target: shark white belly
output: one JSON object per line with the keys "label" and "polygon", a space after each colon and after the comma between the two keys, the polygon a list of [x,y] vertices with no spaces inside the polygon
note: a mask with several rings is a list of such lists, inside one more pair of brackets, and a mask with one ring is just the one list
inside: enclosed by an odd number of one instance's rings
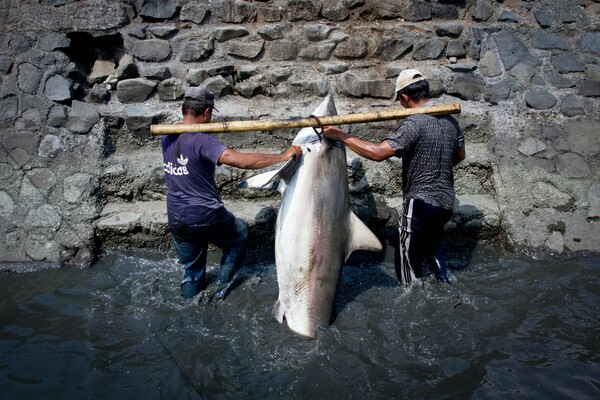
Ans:
{"label": "shark white belly", "polygon": [[[352,211],[350,207],[345,146],[341,143],[319,138],[312,128],[304,128],[297,135],[293,144],[303,146],[303,156],[290,177],[289,167],[286,174],[285,166],[278,172],[274,171],[251,178],[242,186],[253,187],[263,186],[265,182],[280,177],[286,182],[279,187],[283,197],[276,222],[275,254],[279,296],[272,313],[280,323],[286,321],[290,329],[304,336],[314,337],[317,326],[330,324],[343,263],[355,249],[382,250],[381,242]],[[329,95],[312,115],[320,116],[337,114],[333,98]]]}

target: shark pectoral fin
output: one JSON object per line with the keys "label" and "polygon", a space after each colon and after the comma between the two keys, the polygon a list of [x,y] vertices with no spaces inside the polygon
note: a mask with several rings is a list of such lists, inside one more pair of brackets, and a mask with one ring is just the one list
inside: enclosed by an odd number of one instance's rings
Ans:
{"label": "shark pectoral fin", "polygon": [[347,247],[346,260],[354,250],[365,250],[378,251],[382,250],[382,244],[372,231],[352,212],[350,212],[350,238]]}
{"label": "shark pectoral fin", "polygon": [[286,185],[281,185],[279,181],[281,180],[287,184],[291,179],[300,163],[301,159],[290,158],[280,169],[267,172],[254,176],[241,182],[238,186],[241,188],[248,188],[274,190],[277,189],[282,193]]}
{"label": "shark pectoral fin", "polygon": [[294,158],[290,158],[277,172],[277,176],[282,179],[283,179],[286,184],[290,181],[297,169],[301,162],[301,158],[296,159]]}
{"label": "shark pectoral fin", "polygon": [[278,170],[271,171],[256,175],[241,182],[238,186],[245,189],[249,188],[256,189],[265,189],[272,190],[277,188],[277,184],[276,179]]}
{"label": "shark pectoral fin", "polygon": [[272,313],[273,317],[280,323],[283,323],[285,315],[286,309],[285,305],[278,299],[273,308]]}

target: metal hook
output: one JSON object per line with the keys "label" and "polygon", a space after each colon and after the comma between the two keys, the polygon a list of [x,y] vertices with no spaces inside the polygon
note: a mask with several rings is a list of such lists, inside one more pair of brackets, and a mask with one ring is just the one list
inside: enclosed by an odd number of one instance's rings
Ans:
{"label": "metal hook", "polygon": [[[323,126],[323,125],[319,118],[318,117],[314,115],[310,115],[311,118],[316,119],[314,120],[318,123],[319,127],[321,130],[322,132]],[[316,127],[313,127],[313,129],[319,138],[320,141],[322,141],[322,133],[318,131]]]}

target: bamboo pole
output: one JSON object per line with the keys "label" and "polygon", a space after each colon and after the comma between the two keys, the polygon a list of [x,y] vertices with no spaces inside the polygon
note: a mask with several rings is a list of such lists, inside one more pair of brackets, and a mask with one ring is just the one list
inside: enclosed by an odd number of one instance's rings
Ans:
{"label": "bamboo pole", "polygon": [[[199,124],[151,125],[150,130],[151,134],[158,135],[178,134],[190,132],[217,133],[259,131],[294,128],[313,127],[319,127],[319,123],[312,117],[306,118],[296,118],[280,120],[261,120],[229,121]],[[460,104],[450,104],[446,105],[424,107],[405,109],[395,109],[372,112],[329,116],[318,117],[323,125],[339,125],[374,122],[406,118],[416,114],[439,115],[460,113]]]}

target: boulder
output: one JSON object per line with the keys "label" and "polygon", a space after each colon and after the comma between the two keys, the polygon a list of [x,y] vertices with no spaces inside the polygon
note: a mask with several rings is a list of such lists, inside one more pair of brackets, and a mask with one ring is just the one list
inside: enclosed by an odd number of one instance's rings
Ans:
{"label": "boulder", "polygon": [[136,78],[132,79],[124,80],[118,82],[117,87],[117,97],[121,103],[139,103],[145,101],[150,97],[156,86],[156,82],[143,78]]}
{"label": "boulder", "polygon": [[536,110],[543,110],[551,108],[557,103],[557,99],[553,95],[546,91],[542,90],[535,90],[533,91],[528,91],[525,96],[525,101],[528,106]]}
{"label": "boulder", "polygon": [[67,129],[74,133],[83,134],[89,133],[92,128],[100,119],[100,114],[94,105],[87,103],[74,100],[69,111],[69,114],[67,124]]}

